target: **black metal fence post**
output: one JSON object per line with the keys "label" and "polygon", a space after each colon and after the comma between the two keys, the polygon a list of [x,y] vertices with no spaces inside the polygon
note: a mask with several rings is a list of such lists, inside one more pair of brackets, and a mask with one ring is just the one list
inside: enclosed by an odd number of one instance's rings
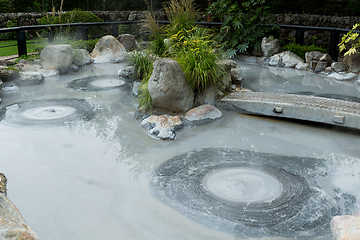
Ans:
{"label": "black metal fence post", "polygon": [[304,30],[296,30],[296,43],[302,45],[303,45],[304,41]]}
{"label": "black metal fence post", "polygon": [[17,39],[18,53],[19,57],[23,55],[27,55],[26,40],[25,31],[23,30],[18,30],[17,33]]}
{"label": "black metal fence post", "polygon": [[78,39],[86,41],[87,39],[88,41],[88,27],[84,26],[79,26],[78,29]]}
{"label": "black metal fence post", "polygon": [[338,57],[338,53],[339,35],[339,31],[331,31],[330,34],[330,38],[329,53],[330,57],[331,55],[332,60],[337,61]]}
{"label": "black metal fence post", "polygon": [[113,24],[112,26],[111,24],[112,30],[112,36],[113,36],[117,38],[118,36],[118,31],[119,25],[115,24]]}

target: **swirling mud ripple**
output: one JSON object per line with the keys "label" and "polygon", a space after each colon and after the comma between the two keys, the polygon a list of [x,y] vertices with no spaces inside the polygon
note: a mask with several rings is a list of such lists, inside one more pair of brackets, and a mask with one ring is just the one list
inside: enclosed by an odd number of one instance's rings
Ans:
{"label": "swirling mud ripple", "polygon": [[[55,99],[51,100],[44,100],[16,103],[0,109],[0,120],[6,121],[12,124],[29,125],[59,125],[70,122],[78,120],[90,120],[94,115],[94,107],[85,100],[81,99]],[[1,113],[3,112],[2,117],[1,119]]]}
{"label": "swirling mud ripple", "polygon": [[212,229],[226,232],[234,236],[243,237],[291,237],[300,239],[329,234],[329,223],[332,217],[336,215],[350,212],[354,204],[354,197],[343,194],[326,193],[322,188],[325,182],[327,190],[331,184],[323,170],[325,161],[320,159],[293,157],[246,151],[235,149],[213,148],[206,148],[189,152],[175,157],[162,164],[154,173],[151,183],[151,190],[153,195],[189,218]]}
{"label": "swirling mud ripple", "polygon": [[77,90],[94,91],[106,90],[120,88],[129,88],[129,84],[127,84],[127,80],[125,78],[117,76],[94,76],[90,77],[87,77],[79,79],[76,79],[70,82],[67,86],[67,87],[77,89]]}

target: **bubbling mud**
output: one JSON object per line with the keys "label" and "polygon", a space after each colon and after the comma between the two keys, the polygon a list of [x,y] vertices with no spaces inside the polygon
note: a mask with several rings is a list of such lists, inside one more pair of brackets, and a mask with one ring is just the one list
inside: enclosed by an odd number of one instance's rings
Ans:
{"label": "bubbling mud", "polygon": [[126,79],[123,78],[118,76],[95,76],[91,77],[88,77],[74,80],[68,84],[68,88],[73,88],[78,90],[97,91],[102,90],[106,90],[128,86]]}
{"label": "bubbling mud", "polygon": [[331,183],[324,172],[325,167],[324,160],[320,159],[285,156],[234,149],[218,148],[206,148],[189,152],[175,157],[162,164],[155,172],[151,182],[151,190],[153,195],[189,218],[212,229],[223,231],[238,237],[295,237],[299,239],[325,235],[329,234],[329,223],[333,216],[351,211],[354,205],[354,198],[336,195],[336,188]]}
{"label": "bubbling mud", "polygon": [[32,101],[13,104],[1,109],[0,112],[4,112],[3,115],[3,120],[8,122],[12,124],[31,125],[54,125],[63,124],[71,121],[80,120],[88,120],[92,118],[94,114],[94,107],[90,104],[84,100],[80,99],[57,99],[53,100]]}

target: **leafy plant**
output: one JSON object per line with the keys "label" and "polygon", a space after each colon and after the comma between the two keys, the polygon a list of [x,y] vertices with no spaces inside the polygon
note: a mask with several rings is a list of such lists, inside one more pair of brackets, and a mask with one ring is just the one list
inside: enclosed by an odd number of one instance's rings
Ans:
{"label": "leafy plant", "polygon": [[266,0],[249,0],[245,1],[229,0],[219,0],[212,3],[209,8],[209,12],[213,18],[219,18],[223,22],[220,30],[217,35],[217,39],[221,44],[224,49],[227,49],[226,53],[229,57],[233,57],[237,52],[241,53],[247,51],[250,47],[259,50],[261,45],[261,41],[265,34],[272,31],[277,27],[273,26],[262,25],[271,23],[270,15],[267,12],[268,7],[264,5]]}
{"label": "leafy plant", "polygon": [[136,78],[138,78],[142,79],[139,91],[139,97],[138,95],[139,104],[139,108],[143,109],[145,111],[150,111],[152,108],[152,102],[150,94],[148,90],[148,82],[152,73],[153,69],[153,62],[154,62],[156,58],[151,55],[151,52],[147,51],[142,51],[140,52],[133,52],[129,57],[130,62],[131,62],[134,67],[134,74]]}
{"label": "leafy plant", "polygon": [[359,33],[355,32],[352,31],[355,30],[360,26],[360,23],[356,23],[352,28],[352,30],[350,31],[342,37],[342,39],[338,46],[339,46],[339,51],[342,52],[346,50],[346,51],[344,55],[350,55],[356,52],[360,48],[360,44]]}
{"label": "leafy plant", "polygon": [[323,53],[327,53],[329,51],[319,46],[313,45],[315,44],[309,45],[304,45],[296,44],[295,42],[291,42],[283,47],[283,50],[287,50],[292,52],[304,59],[305,59],[305,53],[307,52],[314,51],[318,51]]}
{"label": "leafy plant", "polygon": [[182,30],[172,36],[171,39],[173,42],[170,55],[180,64],[184,72],[184,74],[192,89],[198,92],[205,89],[210,85],[215,86],[222,75],[223,71],[220,66],[216,62],[219,57],[219,53],[215,51],[216,44],[212,39],[207,29],[196,27],[190,30]]}

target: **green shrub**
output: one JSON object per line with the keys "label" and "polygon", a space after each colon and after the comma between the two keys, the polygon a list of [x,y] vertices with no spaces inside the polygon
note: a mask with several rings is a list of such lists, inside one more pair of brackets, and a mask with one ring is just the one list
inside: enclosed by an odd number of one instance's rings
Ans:
{"label": "green shrub", "polygon": [[[0,34],[0,40],[16,40],[17,38],[15,30],[14,32],[9,32]],[[12,20],[14,21],[9,20],[7,23],[5,28],[8,28],[17,27],[17,20]]]}
{"label": "green shrub", "polygon": [[171,37],[172,45],[170,54],[181,66],[184,72],[185,77],[194,91],[200,92],[210,86],[215,86],[220,78],[223,74],[223,71],[220,66],[216,62],[219,58],[219,53],[216,52],[214,48],[216,45],[209,34],[208,29],[196,27],[190,30],[182,30]]}
{"label": "green shrub", "polygon": [[352,30],[350,31],[342,37],[342,40],[338,46],[339,46],[340,53],[341,52],[346,51],[344,55],[350,55],[354,53],[360,49],[360,44],[359,33],[353,32],[353,30],[356,30],[360,25],[360,23],[356,23],[352,28]]}
{"label": "green shrub", "polygon": [[261,24],[267,24],[271,23],[270,15],[267,13],[268,7],[264,5],[266,0],[249,0],[245,1],[229,0],[219,0],[212,3],[209,8],[209,12],[213,18],[221,19],[222,25],[220,30],[217,35],[217,39],[223,48],[223,49],[227,49],[226,53],[229,57],[233,57],[237,52],[241,53],[253,48],[260,51],[261,42],[262,38],[270,32],[274,30],[276,27],[270,27]]}
{"label": "green shrub", "polygon": [[319,46],[313,45],[315,44],[309,45],[301,45],[293,42],[284,46],[283,49],[285,51],[290,51],[294,53],[300,57],[304,59],[305,59],[305,53],[307,52],[314,51],[318,51],[323,53],[327,53],[329,51]]}
{"label": "green shrub", "polygon": [[[74,11],[67,12],[63,14],[57,15],[56,15],[54,11],[53,14],[44,16],[38,20],[41,25],[57,24],[78,23],[103,22],[103,20],[98,17],[94,14],[85,11],[73,10]],[[104,35],[106,35],[105,27],[101,26],[93,26],[88,29],[89,38],[95,38],[100,37]],[[76,27],[70,30],[70,28],[69,27],[65,27],[65,31],[64,32],[64,28],[60,28],[60,33],[64,34],[62,33],[70,34],[74,37],[77,33],[78,28]]]}

